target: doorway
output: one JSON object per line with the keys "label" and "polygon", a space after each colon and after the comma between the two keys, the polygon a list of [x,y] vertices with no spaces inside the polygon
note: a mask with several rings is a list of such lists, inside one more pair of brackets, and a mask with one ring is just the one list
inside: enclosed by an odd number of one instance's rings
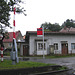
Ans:
{"label": "doorway", "polygon": [[25,56],[29,55],[29,46],[27,45],[23,45],[23,56]]}
{"label": "doorway", "polygon": [[62,54],[68,54],[68,43],[63,43],[61,44],[62,46]]}

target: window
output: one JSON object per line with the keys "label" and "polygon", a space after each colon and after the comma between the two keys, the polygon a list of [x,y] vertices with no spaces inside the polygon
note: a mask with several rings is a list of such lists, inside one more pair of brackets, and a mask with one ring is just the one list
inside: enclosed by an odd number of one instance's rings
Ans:
{"label": "window", "polygon": [[[43,50],[43,43],[37,43],[37,46],[38,50]],[[46,43],[44,43],[44,50],[46,50]]]}
{"label": "window", "polygon": [[54,50],[58,50],[58,43],[54,43]]}
{"label": "window", "polygon": [[75,49],[75,43],[72,43],[71,45],[71,49]]}
{"label": "window", "polygon": [[41,50],[43,49],[43,44],[42,43],[38,43],[38,49]]}

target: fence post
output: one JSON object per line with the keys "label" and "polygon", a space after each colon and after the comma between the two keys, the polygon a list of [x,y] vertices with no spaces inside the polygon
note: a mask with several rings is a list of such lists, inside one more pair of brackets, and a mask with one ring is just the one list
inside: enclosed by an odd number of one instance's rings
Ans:
{"label": "fence post", "polygon": [[3,62],[3,47],[1,47],[1,62]]}

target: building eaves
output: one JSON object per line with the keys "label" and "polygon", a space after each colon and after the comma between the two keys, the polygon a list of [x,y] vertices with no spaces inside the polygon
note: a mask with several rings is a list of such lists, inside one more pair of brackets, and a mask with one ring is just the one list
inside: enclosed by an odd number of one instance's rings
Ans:
{"label": "building eaves", "polygon": [[[45,31],[44,34],[46,35],[50,34],[63,35],[75,35],[75,32],[57,32]],[[30,35],[31,34],[32,35],[36,34],[37,36],[37,31],[27,31],[27,34]]]}

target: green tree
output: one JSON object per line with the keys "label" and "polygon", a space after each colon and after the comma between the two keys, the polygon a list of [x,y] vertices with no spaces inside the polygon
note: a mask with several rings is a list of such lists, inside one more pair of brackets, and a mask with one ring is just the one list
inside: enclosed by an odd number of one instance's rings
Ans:
{"label": "green tree", "polygon": [[45,22],[45,23],[42,24],[41,27],[44,26],[45,31],[58,31],[62,28],[61,27],[58,23],[53,24]]}
{"label": "green tree", "polygon": [[2,24],[8,26],[9,26],[9,19],[10,13],[9,15],[10,8],[8,4],[7,6],[7,4],[4,0],[0,0],[0,26]]}
{"label": "green tree", "polygon": [[23,13],[26,17],[25,11],[27,10],[23,10],[25,9],[19,5],[22,3],[23,5],[24,2],[20,0],[10,0],[8,3],[8,4],[10,7],[10,11],[13,11],[14,7],[15,4],[16,6],[16,12],[19,13]]}
{"label": "green tree", "polygon": [[21,7],[20,4],[21,3],[23,2],[20,0],[11,0],[8,2],[7,3],[8,0],[0,0],[0,25],[10,26],[9,25],[11,24],[9,23],[10,17],[10,13],[8,12],[12,12],[15,4],[16,6],[16,12],[19,13],[23,13],[26,17],[26,14],[24,12],[27,10],[23,10],[25,9]]}
{"label": "green tree", "polygon": [[14,7],[16,4],[16,12],[19,13],[23,13],[26,17],[25,11],[27,10],[24,10],[24,8],[20,6],[20,3],[24,3],[20,0],[9,0],[9,3],[8,1],[7,3],[8,0],[0,0],[0,33],[1,31],[1,25],[4,26],[2,25],[10,27],[10,22],[9,24],[10,16],[10,12],[13,12]]}
{"label": "green tree", "polygon": [[68,27],[74,27],[75,29],[75,21],[71,19],[72,20],[68,19],[62,24],[62,26],[60,27],[64,28],[65,26]]}
{"label": "green tree", "polygon": [[[2,28],[5,29],[2,27],[6,26],[10,27],[10,22],[9,24],[10,16],[10,12],[12,12],[14,8],[15,4],[16,6],[16,12],[18,13],[22,13],[26,16],[27,15],[23,12],[25,12],[24,7],[23,9],[20,5],[20,3],[24,3],[20,0],[0,0],[0,34],[3,34],[4,30],[2,30]],[[6,35],[7,37],[7,33],[5,33]],[[9,1],[9,2],[8,3],[8,1]]]}

